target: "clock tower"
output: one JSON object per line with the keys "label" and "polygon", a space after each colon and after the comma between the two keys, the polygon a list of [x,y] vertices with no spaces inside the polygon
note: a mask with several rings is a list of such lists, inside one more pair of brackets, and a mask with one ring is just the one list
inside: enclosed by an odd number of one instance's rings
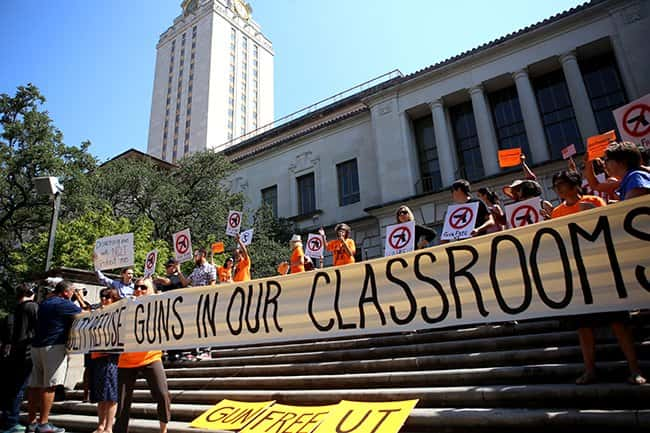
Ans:
{"label": "clock tower", "polygon": [[209,149],[221,150],[255,134],[256,130],[273,121],[273,49],[270,40],[264,36],[259,25],[253,19],[251,5],[243,0],[184,0],[181,4],[182,13],[174,19],[173,25],[162,34],[158,41],[147,153],[173,163],[190,153]]}

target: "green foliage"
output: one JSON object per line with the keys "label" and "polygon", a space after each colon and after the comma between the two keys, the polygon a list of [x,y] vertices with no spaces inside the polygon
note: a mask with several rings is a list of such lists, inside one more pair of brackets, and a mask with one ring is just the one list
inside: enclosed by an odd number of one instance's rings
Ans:
{"label": "green foliage", "polygon": [[277,274],[277,267],[280,262],[289,260],[291,252],[288,243],[291,236],[291,231],[292,227],[288,220],[275,218],[270,207],[264,205],[255,212],[253,225],[254,231],[253,241],[249,248],[249,253],[252,260],[251,269],[253,278],[257,278],[269,276]]}

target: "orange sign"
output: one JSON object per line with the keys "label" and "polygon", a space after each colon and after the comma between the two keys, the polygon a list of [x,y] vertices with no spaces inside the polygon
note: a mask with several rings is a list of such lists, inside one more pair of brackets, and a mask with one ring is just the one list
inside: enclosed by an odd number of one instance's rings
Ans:
{"label": "orange sign", "polygon": [[612,130],[602,134],[590,137],[587,140],[587,144],[588,160],[590,161],[600,157],[604,156],[606,150],[609,144],[617,139],[615,131]]}
{"label": "orange sign", "polygon": [[218,253],[222,253],[225,251],[224,244],[223,242],[216,242],[211,244],[211,248],[212,252],[216,254]]}
{"label": "orange sign", "polygon": [[499,166],[502,168],[511,167],[517,166],[521,164],[521,148],[514,148],[512,149],[499,150],[498,153]]}

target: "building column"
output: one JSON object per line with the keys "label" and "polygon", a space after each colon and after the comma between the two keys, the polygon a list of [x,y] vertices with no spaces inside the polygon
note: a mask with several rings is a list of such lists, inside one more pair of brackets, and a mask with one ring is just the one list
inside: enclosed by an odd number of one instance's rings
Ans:
{"label": "building column", "polygon": [[498,144],[490,110],[486,99],[484,90],[482,85],[478,85],[469,89],[478,136],[483,166],[486,176],[497,174],[500,170],[498,163]]}
{"label": "building column", "polygon": [[630,101],[634,100],[640,97],[633,73],[631,71],[626,55],[625,49],[618,34],[615,34],[609,37],[612,43],[613,51],[624,88],[626,92],[627,96]]}
{"label": "building column", "polygon": [[546,140],[544,129],[533,88],[526,70],[522,69],[513,73],[513,77],[516,87],[521,111],[531,154],[530,157],[533,163],[542,163],[550,159],[550,154]]}
{"label": "building column", "polygon": [[598,130],[591,104],[576,57],[575,52],[571,51],[559,56],[559,60],[562,66],[570,96],[578,125],[582,135],[583,139],[598,134]]}
{"label": "building column", "polygon": [[[420,177],[419,162],[417,152],[417,144],[416,144],[413,136],[410,117],[406,111],[400,113],[400,122],[402,141],[404,143],[407,160],[407,169],[411,180],[417,181]],[[412,189],[411,189],[410,195],[416,194],[416,187],[414,182],[411,182]]]}
{"label": "building column", "polygon": [[455,175],[457,168],[455,162],[456,159],[453,155],[454,149],[453,144],[449,138],[450,137],[443,105],[441,98],[430,103],[432,114],[435,138],[443,187],[449,187],[456,179]]}

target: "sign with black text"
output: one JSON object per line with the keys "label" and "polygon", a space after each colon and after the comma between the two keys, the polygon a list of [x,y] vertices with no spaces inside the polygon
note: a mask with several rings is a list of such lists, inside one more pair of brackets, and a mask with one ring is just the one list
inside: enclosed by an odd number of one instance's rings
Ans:
{"label": "sign with black text", "polygon": [[134,248],[133,233],[126,233],[100,238],[95,242],[94,251],[94,263],[95,269],[101,270],[121,268],[134,265]]}
{"label": "sign with black text", "polygon": [[472,202],[472,203],[449,205],[445,215],[445,220],[441,236],[441,240],[456,240],[469,238],[476,222],[479,204],[478,202]]}
{"label": "sign with black text", "polygon": [[242,213],[238,211],[230,211],[227,219],[226,230],[226,234],[230,236],[235,236],[240,233],[240,230],[242,222]]}
{"label": "sign with black text", "polygon": [[505,207],[506,218],[509,228],[515,228],[537,223],[544,220],[540,212],[540,207],[543,200],[539,197],[528,199],[510,204]]}
{"label": "sign with black text", "polygon": [[192,245],[191,240],[190,229],[188,228],[174,234],[173,237],[173,244],[174,248],[175,258],[179,263],[181,263],[192,260],[193,256]]}
{"label": "sign with black text", "polygon": [[391,225],[386,228],[385,253],[386,257],[413,251],[415,244],[415,221],[407,221],[409,222]]}

